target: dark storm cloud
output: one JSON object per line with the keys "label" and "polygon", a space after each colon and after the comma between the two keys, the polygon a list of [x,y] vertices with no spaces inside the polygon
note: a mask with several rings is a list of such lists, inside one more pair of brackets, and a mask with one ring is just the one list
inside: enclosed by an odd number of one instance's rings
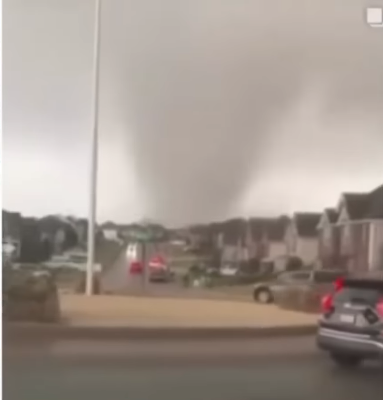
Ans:
{"label": "dark storm cloud", "polygon": [[[357,111],[360,119],[380,118],[383,105],[383,51],[383,35],[365,26],[363,20],[366,1],[316,0],[278,0],[274,1],[186,0],[104,0],[103,12],[101,126],[104,143],[111,148],[103,160],[115,165],[100,183],[104,194],[104,202],[109,203],[104,212],[119,218],[130,215],[123,203],[132,194],[120,188],[127,168],[134,168],[137,185],[134,190],[141,195],[140,200],[129,200],[129,206],[144,200],[144,213],[148,216],[176,223],[195,220],[217,219],[242,210],[238,207],[250,186],[256,187],[270,161],[284,154],[276,138],[284,128],[276,129],[283,115],[317,82],[327,87],[321,117],[349,118]],[[86,114],[86,85],[77,94],[81,99],[75,113],[67,101],[77,93],[71,86],[90,84],[87,68],[90,72],[92,23],[92,2],[51,2],[40,0],[35,19],[56,20],[77,10],[77,20],[71,16],[78,38],[71,32],[66,31],[74,41],[64,54],[57,49],[56,59],[46,61],[63,67],[60,71],[68,80],[61,93],[47,98],[57,102],[55,111],[46,106],[43,115],[55,125],[83,119]],[[9,13],[20,22],[20,14],[27,18],[27,1],[6,0],[5,19],[8,4]],[[382,145],[382,137],[374,129],[363,133],[370,142],[363,151]],[[318,169],[310,155],[305,161],[305,149],[298,154],[301,159],[297,168]],[[282,143],[289,147],[289,137],[296,142],[297,147],[308,139],[286,131]],[[327,169],[339,162],[339,151],[329,157]],[[264,210],[268,199],[262,199],[251,211]],[[328,144],[332,140],[326,131],[316,129],[316,137],[325,136]],[[286,202],[279,204],[282,213],[291,201],[286,187]],[[112,187],[110,175],[118,171],[121,178]],[[60,139],[61,149],[73,144],[73,139]],[[84,72],[70,75],[67,70],[72,67]],[[27,51],[21,42],[16,44],[20,54]],[[279,166],[281,173],[289,169],[287,161]],[[342,141],[346,140],[346,132],[342,129],[338,134]],[[49,26],[40,40],[48,40]],[[10,88],[4,99],[4,103],[12,97]],[[321,140],[317,151],[322,151],[325,141]],[[367,176],[370,168],[361,166]],[[60,12],[54,12],[54,7],[62,7]]]}
{"label": "dark storm cloud", "polygon": [[331,97],[327,99],[327,112],[332,114],[344,112],[353,107],[366,111],[377,110],[383,105],[382,57],[378,50],[383,39],[363,25],[364,8],[363,3],[316,1],[311,8],[303,1],[263,2],[209,0],[192,2],[169,1],[162,2],[142,1],[140,7],[127,3],[120,14],[126,22],[127,35],[122,46],[126,61],[121,69],[126,72],[126,83],[121,88],[121,99],[128,99],[127,115],[133,116],[137,129],[135,140],[135,157],[153,213],[176,218],[208,218],[222,216],[231,211],[245,191],[250,179],[262,173],[262,166],[268,139],[266,133],[282,112],[311,80],[320,79],[331,86]]}

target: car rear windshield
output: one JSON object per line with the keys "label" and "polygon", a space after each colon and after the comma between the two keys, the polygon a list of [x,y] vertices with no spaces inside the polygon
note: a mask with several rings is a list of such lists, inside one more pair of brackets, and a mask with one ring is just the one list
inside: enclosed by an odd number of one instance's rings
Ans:
{"label": "car rear windshield", "polygon": [[383,299],[383,286],[374,283],[370,284],[363,282],[361,284],[355,283],[348,284],[346,283],[343,289],[338,292],[334,297],[334,301],[338,303],[344,303],[349,302],[358,303],[375,304]]}
{"label": "car rear windshield", "polygon": [[340,271],[316,271],[314,275],[314,281],[317,283],[333,283],[338,278],[345,274]]}

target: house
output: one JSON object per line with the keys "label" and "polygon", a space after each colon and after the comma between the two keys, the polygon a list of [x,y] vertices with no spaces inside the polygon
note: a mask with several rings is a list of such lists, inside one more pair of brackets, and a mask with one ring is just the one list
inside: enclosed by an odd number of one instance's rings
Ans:
{"label": "house", "polygon": [[2,235],[3,253],[13,259],[19,256],[21,242],[22,226],[22,218],[20,213],[16,212],[10,212],[2,209]]}
{"label": "house", "polygon": [[141,229],[141,225],[133,223],[131,224],[117,224],[113,222],[109,221],[101,225],[101,229],[105,239],[123,243],[123,242],[130,241],[136,231]]}
{"label": "house", "polygon": [[121,239],[120,235],[121,227],[114,223],[110,221],[108,221],[101,225],[101,229],[105,239],[110,240],[118,241]]}
{"label": "house", "polygon": [[374,271],[383,269],[383,184],[374,190],[368,193],[343,193],[339,201],[338,208],[339,216],[337,222],[340,233],[340,257],[344,266],[350,271],[355,273],[369,271]]}
{"label": "house", "polygon": [[228,264],[238,264],[246,260],[248,260],[249,256],[246,245],[246,240],[247,220],[238,218],[225,221],[220,224],[219,228],[215,227],[215,234],[218,239],[221,255],[221,265]]}
{"label": "house", "polygon": [[262,242],[264,243],[265,251],[267,257],[271,259],[276,259],[286,255],[286,249],[285,238],[286,230],[289,225],[289,218],[285,216],[281,216],[281,217],[269,220],[265,223]]}
{"label": "house", "polygon": [[275,218],[250,218],[247,225],[246,240],[246,245],[248,249],[249,258],[259,258],[257,259],[267,258],[274,259],[286,255],[286,247],[284,239],[285,235],[285,231],[288,225],[289,219],[287,216],[283,216]]}
{"label": "house", "polygon": [[53,252],[57,255],[77,246],[79,241],[77,232],[77,228],[72,218],[59,215],[49,215],[42,218],[37,221],[41,241],[48,241],[53,248]]}
{"label": "house", "polygon": [[321,218],[321,213],[307,212],[298,212],[293,215],[286,229],[285,238],[285,242],[287,254],[289,256],[299,257],[305,265],[311,264],[317,260],[318,254],[318,234],[317,230],[318,224]]}
{"label": "house", "polygon": [[2,209],[2,234],[3,240],[16,241],[20,241],[21,230],[22,218],[20,213],[16,212],[10,212]]}
{"label": "house", "polygon": [[85,248],[86,248],[87,243],[88,231],[88,220],[84,218],[79,218],[77,219],[73,219],[73,224],[76,230],[78,239],[78,243],[80,247]]}
{"label": "house", "polygon": [[341,267],[340,252],[340,237],[339,226],[336,224],[339,216],[336,208],[326,208],[323,212],[317,227],[318,231],[318,255],[323,268],[337,268]]}
{"label": "house", "polygon": [[264,218],[257,218],[253,217],[248,220],[246,225],[245,240],[245,247],[246,247],[249,259],[255,258],[260,259],[265,257],[265,251],[262,240],[263,236],[263,228]]}

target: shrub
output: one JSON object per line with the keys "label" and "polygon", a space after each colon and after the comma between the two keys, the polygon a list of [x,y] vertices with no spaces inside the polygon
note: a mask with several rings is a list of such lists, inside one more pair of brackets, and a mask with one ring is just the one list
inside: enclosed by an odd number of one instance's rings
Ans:
{"label": "shrub", "polygon": [[38,271],[20,270],[9,270],[4,274],[3,291],[3,315],[6,320],[31,321],[42,322],[57,322],[60,318],[60,312],[58,290],[53,276],[49,272],[42,270]]}

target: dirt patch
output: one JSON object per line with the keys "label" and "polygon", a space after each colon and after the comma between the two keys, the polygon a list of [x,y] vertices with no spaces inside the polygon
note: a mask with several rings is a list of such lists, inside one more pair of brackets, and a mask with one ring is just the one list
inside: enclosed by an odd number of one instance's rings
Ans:
{"label": "dirt patch", "polygon": [[83,295],[61,295],[61,304],[63,316],[68,320],[76,324],[136,325],[141,326],[239,326],[266,326],[307,325],[316,321],[318,316],[282,310],[272,305],[259,305],[252,303],[195,299],[187,299],[181,298],[173,299],[157,297],[99,296],[87,297]]}

